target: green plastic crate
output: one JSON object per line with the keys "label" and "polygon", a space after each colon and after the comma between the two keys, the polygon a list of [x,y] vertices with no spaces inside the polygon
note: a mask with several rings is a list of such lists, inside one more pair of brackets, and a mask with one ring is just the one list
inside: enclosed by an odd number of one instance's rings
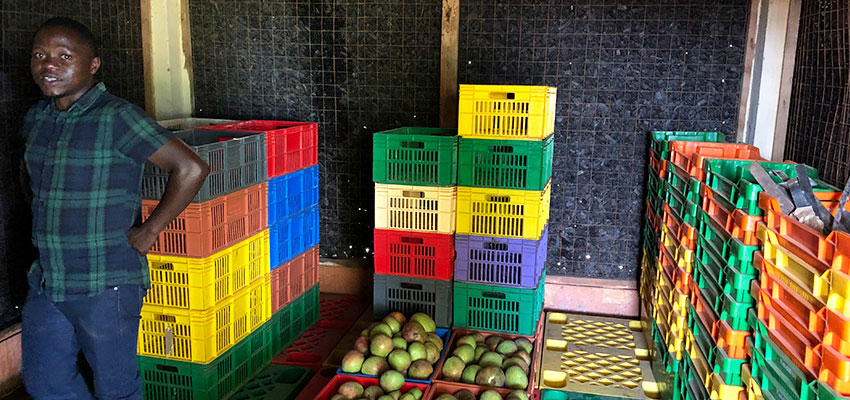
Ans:
{"label": "green plastic crate", "polygon": [[[754,161],[748,160],[707,159],[702,168],[706,173],[706,185],[732,205],[732,209],[741,208],[746,214],[760,216],[764,213],[758,206],[758,196],[762,189],[756,182],[748,168]],[[769,162],[759,162],[768,171],[772,170],[784,172],[789,178],[796,178],[795,164],[791,163]],[[815,180],[816,184],[812,189],[818,191],[838,191],[838,189],[818,179],[818,174],[816,169],[806,166],[809,176]],[[771,178],[779,184],[780,179],[776,177]]]}
{"label": "green plastic crate", "polygon": [[299,337],[311,327],[318,319],[319,293],[319,285],[317,284],[308,290],[293,302],[292,316],[293,324],[292,322],[291,334],[293,341]]}
{"label": "green plastic crate", "polygon": [[697,228],[701,237],[705,239],[705,243],[711,248],[715,254],[722,254],[731,235],[725,228],[720,226],[703,210],[698,210],[698,221]]}
{"label": "green plastic crate", "polygon": [[691,331],[698,351],[703,355],[705,360],[710,360],[713,355],[712,350],[715,346],[714,340],[711,335],[710,329],[705,327],[700,319],[692,305],[689,305],[689,312],[687,317],[688,321],[688,327]]}
{"label": "green plastic crate", "polygon": [[682,368],[682,372],[679,378],[681,385],[680,389],[677,391],[680,393],[680,397],[673,397],[673,399],[692,400],[704,400],[709,398],[709,393],[701,380],[692,361],[686,353],[683,357]]}
{"label": "green plastic crate", "polygon": [[373,181],[385,184],[400,184],[426,186],[452,186],[457,184],[458,137],[455,129],[404,127],[373,134]]}
{"label": "green plastic crate", "polygon": [[747,363],[747,359],[738,359],[730,358],[725,350],[721,347],[715,347],[712,352],[713,356],[713,372],[717,373],[723,382],[725,384],[739,386],[743,385],[741,374],[741,367]]}
{"label": "green plastic crate", "polygon": [[727,264],[721,255],[715,252],[702,235],[697,235],[697,242],[695,247],[694,258],[695,260],[699,260],[704,267],[709,269],[712,276],[718,278],[714,281],[717,285],[721,285],[721,283],[725,277],[723,274],[726,270],[724,268]]}
{"label": "green plastic crate", "polygon": [[542,191],[550,179],[552,174],[554,135],[540,141],[498,140],[459,138],[458,181],[459,186]]}
{"label": "green plastic crate", "polygon": [[260,328],[236,344],[229,350],[208,364],[200,364],[141,356],[138,357],[140,375],[143,381],[144,398],[150,400],[182,399],[187,400],[222,399],[233,393],[237,387],[249,379],[259,367],[269,361],[267,349],[271,344],[270,330],[265,326]]}
{"label": "green plastic crate", "polygon": [[239,388],[239,390],[229,399],[234,400],[268,399],[283,400],[291,400],[298,396],[299,392],[304,388],[312,376],[312,371],[308,368],[296,366],[276,364],[269,364],[262,369],[251,379]]}
{"label": "green plastic crate", "polygon": [[758,271],[753,263],[754,253],[762,248],[757,245],[750,246],[746,245],[739,239],[735,238],[731,238],[727,243],[722,256],[726,261],[726,265],[735,266],[742,274],[757,274]]}
{"label": "green plastic crate", "polygon": [[672,399],[675,386],[680,370],[680,366],[681,360],[677,361],[667,350],[667,346],[664,344],[664,340],[659,334],[658,327],[653,319],[651,328],[652,346],[652,355],[651,368],[661,393],[661,398],[668,399]]}
{"label": "green plastic crate", "polygon": [[726,265],[723,274],[725,277],[725,282],[723,286],[723,291],[728,294],[736,301],[750,304],[754,304],[755,300],[751,295],[750,291],[752,280],[759,278],[757,273],[747,274],[741,272],[734,266]]}
{"label": "green plastic crate", "polygon": [[679,131],[652,131],[650,135],[650,147],[658,157],[665,160],[669,160],[669,140],[692,141],[717,142],[724,142],[723,136],[718,132]]}
{"label": "green plastic crate", "polygon": [[687,172],[683,170],[675,165],[671,163],[668,167],[669,171],[667,175],[667,180],[668,184],[684,197],[687,190],[688,181],[690,177]]}
{"label": "green plastic crate", "polygon": [[525,289],[483,285],[461,282],[454,282],[453,287],[454,327],[481,330],[503,332],[529,336],[534,335],[539,317],[542,309],[546,274],[544,269],[536,289]]}
{"label": "green plastic crate", "polygon": [[721,308],[718,313],[720,319],[726,321],[730,326],[732,330],[740,330],[738,331],[748,330],[747,313],[753,308],[753,304],[737,302],[727,293],[721,293]]}
{"label": "green plastic crate", "polygon": [[696,204],[700,204],[702,199],[702,191],[703,183],[695,178],[691,177],[688,180],[685,190],[685,200]]}
{"label": "green plastic crate", "polygon": [[754,344],[753,338],[746,338],[752,350],[751,361],[752,376],[760,386],[763,392],[781,392],[782,394],[774,397],[782,399],[788,398],[810,400],[821,399],[809,380],[783,352],[777,348],[770,338],[766,337],[756,338],[755,341],[765,341],[765,347],[761,348]]}
{"label": "green plastic crate", "polygon": [[[850,399],[850,396],[844,396],[838,393],[828,385],[820,382],[815,381],[810,384],[810,390],[816,390],[817,400],[846,400]],[[814,400],[810,397],[803,400]]]}

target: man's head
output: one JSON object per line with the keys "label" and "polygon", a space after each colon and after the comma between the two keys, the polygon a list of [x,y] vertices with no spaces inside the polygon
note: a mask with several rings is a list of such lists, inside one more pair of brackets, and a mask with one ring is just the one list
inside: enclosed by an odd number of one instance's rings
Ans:
{"label": "man's head", "polygon": [[37,30],[33,44],[30,64],[32,76],[44,95],[55,99],[57,107],[61,110],[68,108],[94,85],[94,76],[101,64],[94,38],[90,30],[80,23],[70,19],[57,17],[47,21]]}

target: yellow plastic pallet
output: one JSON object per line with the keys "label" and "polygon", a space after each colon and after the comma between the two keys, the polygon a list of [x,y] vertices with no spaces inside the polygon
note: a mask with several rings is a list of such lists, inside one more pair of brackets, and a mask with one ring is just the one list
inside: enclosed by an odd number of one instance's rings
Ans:
{"label": "yellow plastic pallet", "polygon": [[539,239],[549,219],[551,190],[551,179],[541,191],[533,191],[464,187],[457,187],[457,234],[489,236],[535,240]]}
{"label": "yellow plastic pallet", "polygon": [[407,185],[392,185],[375,183],[375,229],[381,229],[451,234],[455,233],[456,225],[456,204],[458,187],[434,187]]}
{"label": "yellow plastic pallet", "polygon": [[486,139],[529,140],[541,140],[554,133],[554,128],[557,88],[541,86],[468,85],[460,85],[458,103],[458,133],[461,137]]}
{"label": "yellow plastic pallet", "polygon": [[654,391],[656,387],[649,362],[651,355],[647,348],[645,338],[640,333],[644,325],[641,321],[561,313],[547,313],[544,331],[544,347],[542,352],[539,385],[540,389],[557,390],[630,399],[648,399],[646,391]]}
{"label": "yellow plastic pallet", "polygon": [[200,259],[184,257],[157,255],[147,255],[151,280],[151,286],[144,300],[145,304],[156,306],[170,307],[200,311],[208,311],[233,294],[253,283],[269,273],[269,234],[267,229],[262,232],[208,257]]}

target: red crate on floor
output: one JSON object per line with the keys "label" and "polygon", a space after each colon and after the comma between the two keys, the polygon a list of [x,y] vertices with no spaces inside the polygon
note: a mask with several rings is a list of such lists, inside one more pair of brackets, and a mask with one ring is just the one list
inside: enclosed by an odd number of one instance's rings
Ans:
{"label": "red crate on floor", "polygon": [[375,254],[375,274],[442,280],[452,280],[454,266],[455,248],[454,235],[447,234],[374,229]]}
{"label": "red crate on floor", "polygon": [[[235,244],[267,228],[267,183],[264,182],[202,203],[190,203],[160,234],[149,252],[153,254],[194,258],[204,258]],[[142,220],[147,220],[160,201],[142,200]]]}
{"label": "red crate on floor", "polygon": [[313,287],[318,281],[319,248],[316,246],[297,256],[285,264],[277,268],[271,270],[271,291],[272,313],[275,313],[303,294],[309,288]]}
{"label": "red crate on floor", "polygon": [[347,323],[338,321],[320,320],[317,323],[298,338],[286,349],[272,359],[272,363],[302,366],[307,367],[317,371],[321,368],[323,360],[330,354],[337,344],[345,335],[350,327]]}
{"label": "red crate on floor", "polygon": [[266,137],[268,179],[302,169],[317,164],[318,156],[318,124],[310,122],[276,121],[263,120],[251,120],[203,127],[198,129],[229,132],[241,132],[253,134],[264,133]]}
{"label": "red crate on floor", "polygon": [[[326,386],[313,400],[329,400],[337,393],[339,388],[343,383],[353,381],[361,384],[364,389],[367,387],[379,385],[379,378],[362,377],[347,375],[336,375]],[[411,382],[405,382],[402,386],[400,390],[402,394],[406,393],[413,388],[419,388],[423,393],[422,399],[426,399],[424,395],[429,389],[429,385]]]}

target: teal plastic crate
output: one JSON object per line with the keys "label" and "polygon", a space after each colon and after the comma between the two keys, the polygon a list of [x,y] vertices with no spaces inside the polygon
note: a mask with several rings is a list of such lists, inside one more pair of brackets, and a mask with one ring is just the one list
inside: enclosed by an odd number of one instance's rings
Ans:
{"label": "teal plastic crate", "polygon": [[[747,214],[760,216],[764,213],[758,206],[758,196],[762,189],[756,182],[748,168],[755,161],[748,160],[707,159],[702,167],[706,174],[706,185],[730,203],[733,209],[740,208]],[[791,178],[797,177],[794,163],[769,162],[765,161],[759,163],[768,171],[781,171]],[[839,191],[838,189],[818,179],[817,169],[806,166],[809,176],[817,182],[812,189],[817,191]],[[782,182],[778,177],[772,177],[775,182]]]}
{"label": "teal plastic crate", "polygon": [[667,183],[680,194],[684,197],[687,190],[688,181],[690,177],[688,173],[677,166],[671,163],[668,166]]}
{"label": "teal plastic crate", "polygon": [[546,274],[544,269],[536,289],[523,289],[475,284],[463,282],[455,282],[453,287],[454,327],[481,330],[511,333],[519,335],[533,336],[542,310]]}
{"label": "teal plastic crate", "polygon": [[717,277],[713,275],[711,270],[708,269],[699,259],[695,258],[693,261],[693,272],[692,279],[699,289],[703,298],[715,314],[719,314],[719,310],[721,309],[722,293],[722,289],[716,281]]}
{"label": "teal plastic crate", "polygon": [[721,347],[715,347],[712,352],[713,358],[712,362],[713,366],[713,372],[718,374],[724,384],[738,386],[742,386],[743,384],[741,374],[741,367],[749,361],[746,359],[738,359],[730,358],[725,350]]}
{"label": "teal plastic crate", "polygon": [[735,266],[742,274],[756,274],[759,272],[753,264],[754,254],[756,251],[760,250],[760,246],[754,245],[752,246],[744,245],[740,239],[735,238],[731,238],[727,243],[723,253],[723,257],[726,261],[726,265]]}
{"label": "teal plastic crate", "polygon": [[647,166],[647,194],[650,195],[651,194],[661,198],[666,190],[665,181],[659,177]]}
{"label": "teal plastic crate", "polygon": [[698,350],[705,358],[705,360],[710,360],[713,355],[712,350],[715,346],[714,340],[711,335],[710,328],[705,327],[701,320],[699,318],[693,306],[689,305],[689,311],[687,316],[688,322],[688,327],[691,331],[694,338],[694,342],[697,346]]}
{"label": "teal plastic crate", "polygon": [[477,139],[459,138],[458,177],[458,186],[542,191],[551,178],[553,161],[554,135],[539,141]]}
{"label": "teal plastic crate", "polygon": [[736,301],[743,303],[754,304],[755,300],[751,295],[750,290],[752,281],[758,278],[758,273],[748,274],[740,272],[740,270],[734,266],[726,265],[723,274],[725,277],[725,281],[723,287],[723,292],[728,294]]}
{"label": "teal plastic crate", "polygon": [[691,177],[688,180],[687,185],[684,192],[686,201],[692,202],[693,203],[700,204],[702,199],[702,194],[703,183],[695,178]]}
{"label": "teal plastic crate", "polygon": [[457,184],[458,140],[457,131],[452,129],[413,127],[404,127],[376,133],[373,136],[373,180],[378,183],[426,186],[452,186]]}
{"label": "teal plastic crate", "polygon": [[718,132],[681,131],[652,131],[650,134],[650,147],[655,154],[662,159],[669,160],[669,140],[692,141],[717,142],[724,142],[724,137]]}
{"label": "teal plastic crate", "polygon": [[248,381],[242,385],[239,389],[230,399],[235,400],[269,399],[282,400],[291,400],[297,397],[299,393],[306,385],[312,376],[312,371],[308,368],[296,366],[277,364],[269,364]]}
{"label": "teal plastic crate", "polygon": [[729,323],[731,329],[740,331],[744,330],[748,330],[747,313],[753,308],[753,304],[740,302],[734,300],[729,293],[722,293],[721,308],[719,312],[719,318]]}

